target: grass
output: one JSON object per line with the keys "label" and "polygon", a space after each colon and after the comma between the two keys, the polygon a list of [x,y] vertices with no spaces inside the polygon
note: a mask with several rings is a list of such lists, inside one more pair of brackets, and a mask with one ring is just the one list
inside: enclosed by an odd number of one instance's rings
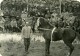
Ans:
{"label": "grass", "polygon": [[[24,50],[24,46],[23,41],[15,41],[14,38],[9,39],[8,41],[4,40],[5,41],[0,41],[1,46],[0,49],[0,54],[2,54],[2,56],[24,56],[25,54]],[[45,43],[44,42],[36,41],[31,41],[30,47],[29,50],[29,54],[26,56],[44,56],[45,52]],[[50,54],[53,56],[66,56],[67,53],[69,48],[63,43],[59,42],[52,42],[50,48]],[[80,52],[79,54],[80,50],[80,44],[74,44],[75,49],[72,55],[73,56],[80,56]],[[6,36],[5,34],[4,38],[5,36]],[[3,36],[3,35],[2,34],[2,36]],[[12,34],[12,36],[13,36],[13,35]],[[10,36],[9,35],[9,37],[10,37]],[[17,37],[18,37],[18,36],[17,35]],[[5,39],[6,39],[7,38],[5,38]]]}

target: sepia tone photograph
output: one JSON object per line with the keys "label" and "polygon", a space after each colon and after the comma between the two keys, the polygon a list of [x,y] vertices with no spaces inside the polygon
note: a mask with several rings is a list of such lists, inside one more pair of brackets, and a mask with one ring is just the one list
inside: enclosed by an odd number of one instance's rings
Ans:
{"label": "sepia tone photograph", "polygon": [[80,0],[0,0],[0,56],[80,56]]}

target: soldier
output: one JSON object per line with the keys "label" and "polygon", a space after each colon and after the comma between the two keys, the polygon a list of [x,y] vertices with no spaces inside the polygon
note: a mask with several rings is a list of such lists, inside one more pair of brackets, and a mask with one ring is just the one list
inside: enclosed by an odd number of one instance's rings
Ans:
{"label": "soldier", "polygon": [[62,19],[59,19],[58,23],[58,27],[63,28],[64,24]]}
{"label": "soldier", "polygon": [[13,32],[16,32],[17,27],[17,23],[16,19],[14,19],[11,21],[11,25]]}
{"label": "soldier", "polygon": [[22,39],[24,39],[24,43],[25,49],[26,54],[30,53],[28,51],[30,43],[30,37],[32,36],[31,32],[32,33],[31,27],[28,22],[26,22],[24,27],[22,29],[22,34],[21,32],[22,36]]}

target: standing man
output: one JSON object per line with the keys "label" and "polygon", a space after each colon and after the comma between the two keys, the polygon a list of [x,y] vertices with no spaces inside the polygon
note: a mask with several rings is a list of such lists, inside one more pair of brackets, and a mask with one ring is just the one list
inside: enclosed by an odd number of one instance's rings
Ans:
{"label": "standing man", "polygon": [[32,33],[31,27],[29,23],[30,22],[26,22],[24,27],[22,29],[22,39],[24,39],[24,43],[25,49],[26,54],[30,53],[28,51],[30,44],[30,37],[32,36],[31,32]]}
{"label": "standing man", "polygon": [[28,16],[26,15],[28,15],[26,11],[26,10],[25,8],[22,12],[21,16],[22,20],[22,26],[26,25],[25,24],[24,21],[27,21],[28,17],[27,19]]}
{"label": "standing man", "polygon": [[17,32],[17,30],[16,30],[18,26],[17,27],[17,23],[16,19],[13,19],[11,22],[11,27],[13,32]]}

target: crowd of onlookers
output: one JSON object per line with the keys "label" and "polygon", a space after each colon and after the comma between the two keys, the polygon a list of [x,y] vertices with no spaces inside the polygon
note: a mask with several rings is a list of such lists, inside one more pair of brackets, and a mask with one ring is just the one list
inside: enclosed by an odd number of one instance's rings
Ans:
{"label": "crowd of onlookers", "polygon": [[[35,31],[35,27],[36,27],[36,25],[39,25],[38,21],[39,21],[38,18],[43,18],[47,20],[53,25],[55,24],[58,24],[58,27],[61,27],[62,28],[62,27],[71,27],[73,29],[77,31],[79,31],[80,30],[80,19],[78,18],[78,16],[74,16],[73,13],[65,12],[65,13],[62,13],[62,15],[58,15],[54,9],[53,13],[50,14],[50,12],[49,11],[47,11],[47,14],[46,14],[42,16],[42,15],[40,15],[40,13],[38,12],[37,16],[32,16],[27,13],[27,12],[25,12],[25,10],[24,11],[22,11],[21,18],[17,20],[16,17],[12,17],[12,19],[9,19],[9,16],[7,16],[4,18],[3,16],[2,19],[0,20],[0,27],[6,30],[6,31],[12,31],[12,32],[16,32],[17,31],[18,32],[18,31],[20,32],[23,26],[25,25],[25,23],[27,20],[31,25],[33,31]],[[22,19],[21,19],[22,18]]]}
{"label": "crowd of onlookers", "polygon": [[[80,28],[80,20],[78,16],[74,16],[73,13],[69,13],[69,12],[62,13],[61,17],[57,15],[59,14],[55,13],[55,10],[51,15],[50,17],[45,17],[44,19],[48,20],[52,25],[53,25],[57,24],[58,27],[63,28],[71,28],[76,31],[79,32]],[[41,18],[43,18],[42,16]],[[45,25],[44,26],[45,28]]]}
{"label": "crowd of onlookers", "polygon": [[[52,1],[46,1],[44,0],[40,1],[42,0],[38,1],[37,0],[31,1],[33,0],[29,1],[28,0],[29,4],[25,3],[28,1],[24,0],[16,0],[12,1],[12,0],[7,1],[9,0],[4,0],[1,4],[1,9],[3,10],[4,16],[4,18],[3,16],[4,20],[1,20],[3,21],[1,22],[0,23],[1,24],[0,26],[2,28],[4,28],[7,30],[5,31],[13,31],[11,32],[19,31],[20,32],[25,23],[25,21],[29,21],[34,32],[34,29],[36,26],[38,22],[37,23],[37,19],[43,17],[44,19],[48,19],[50,23],[54,25],[55,23],[58,24],[59,27],[73,27],[73,29],[77,30],[78,32],[77,28],[78,30],[80,28],[79,25],[80,21],[79,23],[79,19],[76,18],[78,17],[73,16],[72,12],[73,13],[75,13],[80,11],[79,9],[80,7],[80,3],[76,1],[75,2],[73,1],[67,2],[69,1],[62,1],[61,6],[61,11],[62,15],[59,15],[60,10],[59,6],[60,8],[60,4],[59,1],[53,0],[55,1],[50,0]],[[4,24],[2,23],[3,22],[6,22]],[[2,25],[3,25],[5,26],[3,27],[1,26]],[[39,1],[40,3],[41,4],[38,3]],[[69,12],[66,12],[67,11]]]}

